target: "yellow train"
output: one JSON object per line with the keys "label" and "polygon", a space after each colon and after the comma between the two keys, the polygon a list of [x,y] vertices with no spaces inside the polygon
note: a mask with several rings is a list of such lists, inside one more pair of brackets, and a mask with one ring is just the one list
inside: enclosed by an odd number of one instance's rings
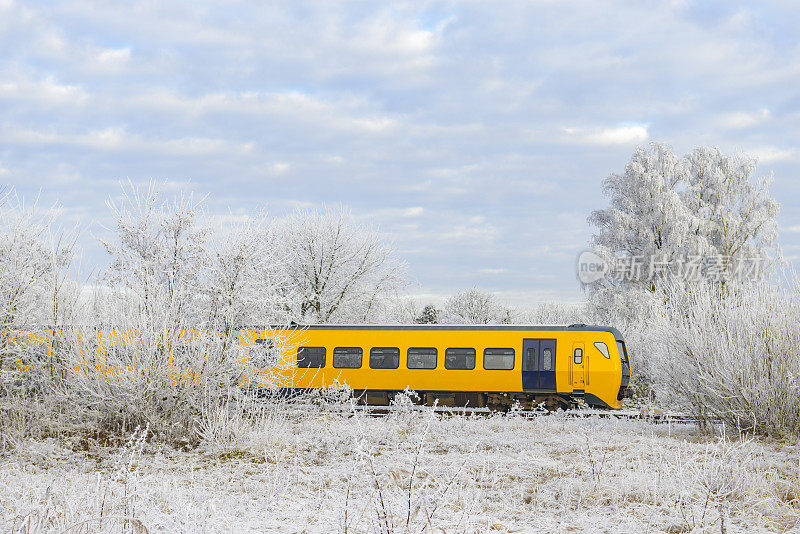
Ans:
{"label": "yellow train", "polygon": [[563,327],[525,326],[452,326],[440,325],[386,326],[364,325],[315,325],[284,329],[244,329],[239,340],[253,349],[260,347],[274,355],[271,363],[257,362],[257,349],[252,363],[261,369],[260,381],[290,390],[329,387],[335,384],[347,384],[368,404],[387,405],[396,393],[409,389],[419,393],[422,403],[452,406],[506,408],[517,402],[526,409],[543,403],[549,409],[569,406],[582,399],[591,406],[620,409],[623,399],[630,395],[630,362],[622,335],[615,328],[577,324]]}
{"label": "yellow train", "polygon": [[[407,389],[415,391],[426,404],[503,409],[518,403],[526,409],[543,404],[549,409],[565,408],[582,399],[591,406],[620,409],[624,398],[630,395],[630,362],[622,335],[615,328],[578,324],[567,326],[478,325],[474,326],[422,325],[319,325],[241,329],[234,340],[241,350],[239,385],[258,387],[275,387],[288,391],[327,388],[341,383],[351,387],[364,403],[387,406],[394,395]],[[151,349],[167,351],[162,359],[148,360],[137,357],[147,339],[136,333],[97,329],[90,334],[53,330],[4,332],[3,339],[27,346],[15,363],[20,370],[33,370],[26,360],[37,357],[43,361],[50,361],[54,331],[65,341],[78,341],[83,360],[65,371],[77,374],[92,369],[105,381],[131,380],[157,370],[151,367],[154,363],[171,384],[194,384],[204,372],[204,348],[217,337],[207,333],[186,331],[170,336],[169,344],[159,338]],[[193,351],[192,358],[173,358]]]}

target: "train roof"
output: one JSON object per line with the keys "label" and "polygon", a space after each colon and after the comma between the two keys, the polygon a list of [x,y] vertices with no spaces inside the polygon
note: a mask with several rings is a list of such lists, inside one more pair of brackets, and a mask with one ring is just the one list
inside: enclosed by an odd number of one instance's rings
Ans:
{"label": "train roof", "polygon": [[[428,330],[457,331],[600,331],[612,333],[616,339],[623,339],[622,335],[616,328],[608,326],[579,324],[565,325],[513,325],[509,324],[489,325],[425,324],[386,324],[382,325],[378,324],[302,324],[292,323],[289,328],[304,330],[391,330],[424,331]],[[239,330],[256,329],[285,329],[286,326],[271,325],[273,326],[255,326],[245,327]]]}

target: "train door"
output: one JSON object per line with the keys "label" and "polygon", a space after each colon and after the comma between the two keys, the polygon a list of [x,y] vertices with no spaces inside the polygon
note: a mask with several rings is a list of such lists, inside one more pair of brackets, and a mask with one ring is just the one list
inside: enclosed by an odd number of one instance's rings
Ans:
{"label": "train door", "polygon": [[584,343],[573,343],[572,362],[571,366],[572,370],[572,384],[573,390],[585,390],[585,379],[586,357]]}
{"label": "train door", "polygon": [[523,358],[522,375],[523,389],[527,390],[531,389],[549,391],[556,391],[555,369],[556,365],[556,339],[523,339]]}
{"label": "train door", "polygon": [[540,357],[539,380],[539,388],[548,391],[556,391],[556,339],[542,339],[540,342]]}
{"label": "train door", "polygon": [[536,339],[523,339],[523,356],[522,377],[523,389],[538,389],[539,385],[538,366],[538,357],[540,340]]}

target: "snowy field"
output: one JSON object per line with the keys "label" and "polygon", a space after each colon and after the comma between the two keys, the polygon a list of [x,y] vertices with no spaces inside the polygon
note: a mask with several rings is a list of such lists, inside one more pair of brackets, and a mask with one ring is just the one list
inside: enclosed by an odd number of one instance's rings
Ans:
{"label": "snowy field", "polygon": [[668,532],[796,532],[800,523],[800,449],[797,444],[742,439],[732,436],[702,434],[693,426],[593,417],[578,419],[559,414],[527,418],[512,414],[487,417],[443,416],[427,411],[400,411],[383,418],[348,412],[291,414],[276,410],[249,424],[222,416],[204,426],[204,441],[200,449],[184,452],[134,438],[124,447],[104,448],[90,438],[22,442],[0,457],[0,530],[26,532]]}

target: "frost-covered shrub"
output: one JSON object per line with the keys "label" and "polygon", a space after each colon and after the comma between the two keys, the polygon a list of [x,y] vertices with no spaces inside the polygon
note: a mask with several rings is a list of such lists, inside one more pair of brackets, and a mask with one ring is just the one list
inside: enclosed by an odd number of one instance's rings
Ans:
{"label": "frost-covered shrub", "polygon": [[652,323],[649,354],[662,387],[688,410],[702,418],[718,418],[740,430],[779,437],[800,435],[800,358],[797,351],[800,346],[800,304],[797,300],[798,284],[790,293],[764,282],[746,285],[728,285],[725,289],[703,285],[687,288],[681,285],[671,285],[666,299],[669,304],[656,314]]}
{"label": "frost-covered shrub", "polygon": [[583,304],[567,304],[556,302],[543,302],[536,305],[529,310],[526,310],[519,313],[522,322],[534,325],[566,325],[578,323],[583,323],[587,324],[595,322],[587,306]]}
{"label": "frost-covered shrub", "polygon": [[112,261],[95,294],[81,296],[68,276],[74,241],[74,234],[56,231],[50,218],[41,218],[18,202],[0,207],[0,320],[0,447],[11,446],[28,437],[44,437],[57,434],[89,435],[102,440],[119,441],[138,427],[149,428],[150,435],[177,444],[197,443],[199,426],[221,405],[247,410],[253,393],[239,384],[249,382],[256,370],[236,343],[236,330],[250,324],[281,324],[279,258],[270,252],[274,247],[264,216],[239,218],[239,222],[215,233],[202,221],[202,203],[185,194],[165,199],[154,183],[144,190],[130,183],[123,187],[121,198],[108,202],[115,222],[104,245]]}

